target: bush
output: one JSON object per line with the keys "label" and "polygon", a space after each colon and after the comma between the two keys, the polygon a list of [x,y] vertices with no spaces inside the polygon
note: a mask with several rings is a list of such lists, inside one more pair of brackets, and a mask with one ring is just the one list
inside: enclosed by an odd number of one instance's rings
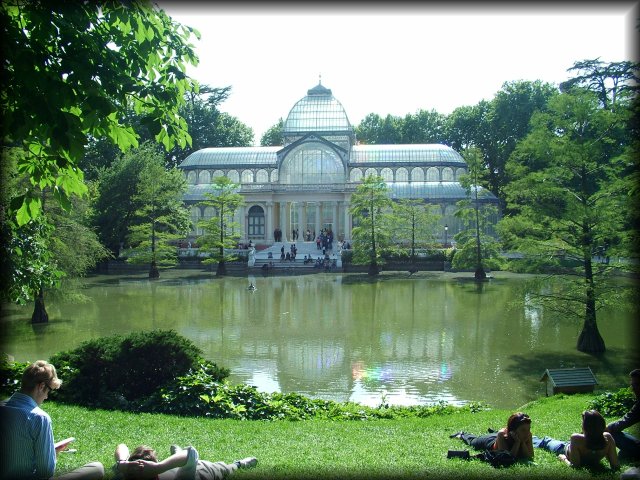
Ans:
{"label": "bush", "polygon": [[10,396],[15,392],[19,391],[23,372],[31,364],[28,362],[9,362],[4,356],[0,361],[0,399],[4,399]]}
{"label": "bush", "polygon": [[[156,330],[149,332],[136,332],[125,336],[115,335],[85,342],[75,349],[57,354],[51,357],[51,363],[55,365],[63,384],[53,397],[60,401],[93,407],[131,409],[130,403],[136,404],[142,402],[157,390],[205,362],[201,356],[202,352],[192,342],[173,331]],[[219,368],[213,364],[207,364],[208,372],[219,381],[228,376],[228,370]]]}
{"label": "bush", "polygon": [[606,392],[603,394],[599,395],[589,402],[588,409],[598,410],[603,416],[614,417],[618,417],[623,415],[629,411],[635,402],[635,398],[630,388],[626,387],[614,392]]}

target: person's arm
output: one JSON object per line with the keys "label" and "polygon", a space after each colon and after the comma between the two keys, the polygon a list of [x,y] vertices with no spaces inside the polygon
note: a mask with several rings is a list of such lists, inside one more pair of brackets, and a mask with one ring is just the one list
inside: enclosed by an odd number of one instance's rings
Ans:
{"label": "person's arm", "polygon": [[[507,428],[502,428],[504,429],[499,430],[498,435],[496,441],[496,446],[498,450],[506,450],[510,452],[514,457],[516,457],[521,447],[521,441],[518,436],[516,432],[507,432]],[[508,439],[510,436],[513,440],[513,444],[510,449]]]}
{"label": "person's arm", "polygon": [[49,478],[54,475],[56,463],[56,452],[54,446],[54,441],[52,427],[50,418],[46,413],[43,415],[38,415],[34,416],[32,421],[33,429],[32,435],[35,440],[34,448],[35,462],[35,478]]}
{"label": "person's arm", "polygon": [[639,422],[640,422],[640,401],[636,400],[631,409],[620,419],[607,425],[607,431],[613,433],[619,432]]}
{"label": "person's arm", "polygon": [[607,459],[612,470],[616,470],[620,467],[616,448],[614,440],[610,433],[605,432],[604,436],[607,440],[607,451],[606,453]]}
{"label": "person's arm", "polygon": [[522,456],[527,458],[530,460],[534,460],[534,451],[532,441],[532,435],[530,430],[528,434],[521,442],[521,446]]}
{"label": "person's arm", "polygon": [[567,465],[572,466],[578,467],[581,465],[581,461],[580,448],[579,444],[585,440],[582,434],[572,434],[569,447],[567,450],[567,455],[558,454],[558,458],[564,461]]}

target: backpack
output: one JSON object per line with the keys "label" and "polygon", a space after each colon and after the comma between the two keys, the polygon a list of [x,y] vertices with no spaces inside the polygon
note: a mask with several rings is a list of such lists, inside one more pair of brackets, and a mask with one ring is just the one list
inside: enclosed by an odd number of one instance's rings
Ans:
{"label": "backpack", "polygon": [[513,465],[517,460],[509,451],[505,450],[486,450],[474,456],[474,458],[478,459],[485,462],[490,463],[493,467],[497,468],[506,467]]}

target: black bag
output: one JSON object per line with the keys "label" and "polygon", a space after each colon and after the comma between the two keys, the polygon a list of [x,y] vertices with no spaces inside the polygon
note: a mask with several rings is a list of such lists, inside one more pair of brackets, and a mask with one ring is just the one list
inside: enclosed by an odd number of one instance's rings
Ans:
{"label": "black bag", "polygon": [[486,450],[481,453],[474,455],[474,457],[483,461],[491,464],[494,468],[507,467],[513,465],[516,461],[516,459],[509,451],[505,450]]}
{"label": "black bag", "polygon": [[470,459],[470,454],[468,450],[448,450],[447,457],[449,459],[453,458]]}

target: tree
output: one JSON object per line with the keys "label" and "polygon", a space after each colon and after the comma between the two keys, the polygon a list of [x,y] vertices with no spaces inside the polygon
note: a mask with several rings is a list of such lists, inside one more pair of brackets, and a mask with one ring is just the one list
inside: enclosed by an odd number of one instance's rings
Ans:
{"label": "tree", "polygon": [[415,115],[407,114],[402,121],[400,128],[401,132],[401,143],[406,144],[440,144],[445,142],[445,136],[446,116],[438,113],[434,110],[429,111],[419,110]]}
{"label": "tree", "polygon": [[393,235],[394,241],[409,246],[411,261],[412,265],[415,266],[416,251],[416,246],[425,246],[433,241],[434,237],[433,233],[437,227],[440,216],[438,206],[426,204],[422,199],[403,199],[393,203]]}
{"label": "tree", "polygon": [[614,112],[602,108],[596,94],[580,89],[551,98],[547,111],[533,114],[531,132],[517,147],[507,166],[512,181],[505,189],[511,214],[501,221],[499,227],[502,238],[507,246],[528,254],[558,259],[559,252],[576,265],[564,268],[573,275],[563,283],[566,291],[540,297],[540,301],[554,309],[570,313],[583,320],[583,326],[577,342],[577,349],[584,352],[600,353],[605,351],[605,344],[597,325],[597,309],[617,296],[613,290],[602,296],[611,267],[603,263],[594,263],[593,256],[599,246],[607,246],[610,252],[621,251],[625,229],[625,212],[629,210],[628,183],[626,179],[632,167],[630,148],[619,140],[627,124],[628,111],[621,109]]}
{"label": "tree", "polygon": [[640,64],[628,61],[605,63],[597,59],[577,61],[567,71],[577,73],[574,77],[560,84],[560,90],[566,92],[575,86],[585,88],[597,94],[602,107],[606,109],[614,109],[621,98],[626,99],[637,93],[639,80],[638,71]]}
{"label": "tree", "polygon": [[236,247],[241,226],[233,220],[237,210],[244,202],[243,197],[237,191],[239,186],[226,177],[221,176],[215,178],[213,184],[214,193],[205,193],[207,200],[200,204],[206,207],[213,207],[216,213],[213,217],[200,221],[199,225],[204,229],[205,233],[197,240],[201,251],[208,252],[211,256],[205,263],[218,263],[216,275],[221,276],[226,275],[226,261],[232,260],[234,256],[225,254],[225,249],[232,249]]}
{"label": "tree", "polygon": [[[458,210],[455,214],[468,226],[473,225],[474,232],[471,236],[468,229],[457,234],[455,238],[460,244],[460,249],[464,252],[468,251],[472,240],[475,245],[474,279],[479,280],[484,280],[486,275],[483,263],[483,234],[486,230],[487,219],[493,214],[497,213],[495,207],[488,205],[481,206],[479,195],[480,188],[479,184],[481,176],[486,172],[482,151],[474,146],[463,151],[463,157],[467,164],[467,174],[461,178],[460,182],[467,192],[469,198],[458,202]],[[459,268],[461,259],[468,255],[463,254],[454,265]],[[488,240],[484,234],[484,239]]]}
{"label": "tree", "polygon": [[167,151],[177,144],[184,147],[190,141],[185,122],[178,112],[184,101],[184,93],[195,89],[195,83],[186,76],[186,63],[197,64],[197,58],[189,41],[192,34],[199,36],[196,30],[175,23],[161,10],[146,1],[57,4],[53,7],[47,2],[24,2],[16,0],[0,3],[0,20],[3,30],[2,54],[3,74],[0,79],[2,130],[3,145],[21,146],[26,155],[17,164],[18,173],[28,173],[32,188],[19,193],[12,202],[9,212],[21,226],[37,217],[41,210],[40,189],[49,188],[64,208],[69,209],[71,195],[85,194],[87,190],[79,164],[89,139],[106,136],[123,151],[137,144],[137,134],[124,115],[130,110],[141,116],[144,124]]}
{"label": "tree", "polygon": [[354,254],[353,259],[355,263],[369,264],[368,275],[378,275],[382,250],[389,244],[390,234],[388,224],[385,219],[391,208],[391,200],[388,193],[389,189],[382,177],[370,175],[363,180],[352,195],[350,211],[356,225],[352,230]]}
{"label": "tree", "polygon": [[261,138],[260,145],[263,146],[280,146],[284,145],[284,141],[283,134],[284,123],[282,118],[280,118],[277,123],[272,126],[265,132]]}
{"label": "tree", "polygon": [[159,278],[158,266],[174,266],[177,262],[177,248],[172,242],[183,236],[188,232],[190,224],[189,213],[183,204],[182,197],[186,190],[186,181],[182,173],[175,167],[167,171],[164,166],[164,159],[161,153],[150,144],[143,146],[147,154],[147,159],[138,177],[135,196],[131,199],[136,208],[132,216],[132,222],[129,226],[127,238],[131,247],[127,261],[134,263],[150,263],[149,278]]}

